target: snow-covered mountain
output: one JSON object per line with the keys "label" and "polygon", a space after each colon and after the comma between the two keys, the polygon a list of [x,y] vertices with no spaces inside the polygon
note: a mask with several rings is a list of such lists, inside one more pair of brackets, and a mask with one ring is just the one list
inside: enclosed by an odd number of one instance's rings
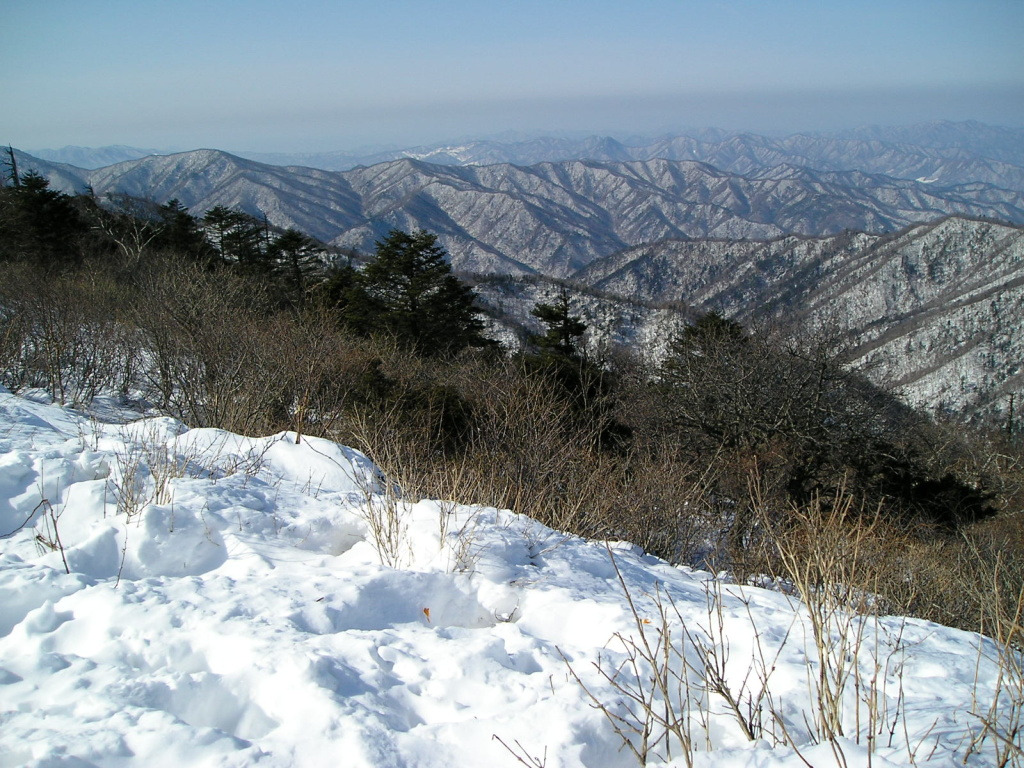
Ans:
{"label": "snow-covered mountain", "polygon": [[152,155],[168,154],[154,149],[144,149],[123,145],[112,145],[101,147],[66,146],[60,149],[38,149],[29,151],[35,157],[56,163],[70,165],[86,169],[95,169]]}
{"label": "snow-covered mountain", "polygon": [[973,120],[963,121],[937,121],[905,126],[867,127],[835,132],[835,136],[849,138],[867,138],[889,142],[907,144],[936,149],[951,148],[962,149],[977,155],[1017,165],[1024,165],[1024,128],[992,126]]}
{"label": "snow-covered mountain", "polygon": [[[35,172],[47,178],[51,188],[70,194],[82,193],[86,191],[88,187],[87,175],[90,171],[81,167],[45,160],[13,148],[14,159],[19,174]],[[7,166],[9,162],[5,152],[2,168],[2,181],[5,185],[10,183],[9,179],[11,171]]]}
{"label": "snow-covered mountain", "polygon": [[895,235],[876,235],[852,232],[821,238],[791,236],[767,241],[667,241],[634,248],[594,262],[573,278],[590,289],[630,298],[630,306],[640,302],[682,302],[697,311],[714,309],[747,322],[775,318],[842,339],[852,362],[864,365],[876,381],[898,387],[909,400],[932,407],[972,411],[1006,408],[1008,394],[1021,391],[1024,382],[1024,229],[983,221],[952,218],[938,222],[913,226]]}
{"label": "snow-covered mountain", "polygon": [[[876,232],[897,230],[908,224],[952,214],[1024,223],[1024,194],[981,184],[942,186],[855,171],[825,172],[784,164],[741,177],[695,161],[656,160],[607,163],[577,161],[534,165],[442,166],[415,160],[401,160],[338,173],[300,167],[273,167],[210,149],[166,156],[144,158],[78,174],[78,187],[90,186],[96,193],[121,192],[165,202],[175,198],[198,214],[218,204],[240,209],[283,227],[293,227],[340,246],[367,250],[391,228],[424,229],[436,233],[458,270],[493,274],[520,273],[567,277],[593,261],[629,247],[668,238],[767,238],[787,234],[829,234],[849,228]],[[40,171],[47,174],[54,166],[42,163]],[[22,156],[23,170],[35,166]],[[60,166],[63,179],[70,166]]]}
{"label": "snow-covered mountain", "polygon": [[277,165],[302,165],[338,171],[408,158],[446,165],[488,165],[506,163],[518,165],[571,161],[620,162],[661,159],[701,161],[734,174],[745,175],[782,164],[805,166],[823,171],[858,171],[946,185],[980,182],[1024,192],[1024,130],[989,126],[974,122],[939,122],[906,127],[861,129],[827,133],[801,133],[778,137],[716,131],[696,131],[639,141],[622,141],[602,135],[578,139],[544,137],[518,141],[479,140],[391,150],[367,154],[337,153],[276,154],[239,153],[242,157]]}
{"label": "snow-covered mountain", "polygon": [[[1020,688],[1004,651],[988,638],[915,619],[834,613],[817,639],[806,608],[787,592],[733,584],[703,572],[671,566],[626,544],[583,541],[509,512],[448,501],[403,499],[364,455],[331,442],[288,433],[253,439],[155,416],[126,423],[100,401],[90,415],[0,391],[0,764],[28,768],[330,767],[369,768],[536,765],[563,768],[625,768],[639,763],[616,732],[617,724],[638,751],[648,733],[646,765],[703,768],[888,768],[905,765],[995,767]],[[668,760],[664,728],[644,715],[643,701],[654,716],[669,715],[675,731]],[[823,739],[823,711],[835,712],[842,735]],[[815,705],[835,693],[835,710]],[[382,537],[378,521],[394,522]]]}
{"label": "snow-covered mountain", "polygon": [[539,137],[515,141],[476,140],[392,149],[359,154],[339,152],[317,153],[260,153],[238,152],[240,156],[274,165],[306,165],[324,169],[340,171],[404,159],[414,159],[442,165],[486,165],[506,163],[523,165],[574,160],[587,160],[603,162],[617,162],[640,159],[643,153],[610,137],[593,136],[582,139]]}
{"label": "snow-covered mountain", "polygon": [[656,365],[664,359],[669,342],[688,324],[696,320],[700,313],[700,309],[688,307],[679,302],[661,302],[592,288],[582,283],[535,276],[483,276],[471,280],[488,324],[486,335],[499,341],[509,349],[521,349],[529,334],[544,333],[545,327],[530,313],[537,303],[552,301],[564,286],[569,290],[572,312],[583,320],[588,327],[583,338],[583,343],[589,354],[600,360],[615,346],[628,348],[652,365]]}
{"label": "snow-covered mountain", "polygon": [[[992,126],[973,121],[960,122],[940,121],[909,126],[869,127],[841,131],[771,135],[710,129],[692,130],[651,138],[620,139],[596,135],[580,138],[542,136],[512,140],[478,139],[401,148],[324,152],[233,152],[238,156],[269,165],[310,167],[338,172],[403,159],[414,159],[442,165],[490,165],[506,163],[518,165],[573,161],[620,162],[660,159],[699,161],[741,176],[785,163],[830,171],[854,170],[946,185],[980,182],[1024,192],[1024,129]],[[167,151],[116,145],[96,148],[69,146],[59,149],[29,150],[33,156],[52,162],[93,169],[150,155],[166,155]]]}

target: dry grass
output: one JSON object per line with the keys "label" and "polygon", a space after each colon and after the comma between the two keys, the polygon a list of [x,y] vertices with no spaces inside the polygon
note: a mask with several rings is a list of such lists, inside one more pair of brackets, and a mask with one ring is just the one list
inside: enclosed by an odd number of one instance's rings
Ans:
{"label": "dry grass", "polygon": [[[842,487],[835,494],[789,510],[785,518],[764,519],[765,541],[771,542],[775,581],[792,595],[797,618],[782,644],[805,637],[808,666],[805,706],[782,705],[773,695],[771,677],[777,658],[764,646],[754,617],[748,614],[755,649],[745,674],[737,676],[724,619],[721,581],[708,582],[706,620],[685,620],[679,607],[659,588],[644,596],[631,595],[618,565],[614,565],[632,616],[630,632],[617,633],[589,672],[567,661],[571,675],[640,765],[674,759],[692,766],[695,751],[714,750],[712,716],[727,713],[750,741],[761,739],[798,751],[805,744],[830,744],[837,766],[846,766],[843,738],[865,746],[871,756],[879,749],[902,745],[908,765],[927,764],[930,732],[910,733],[906,719],[903,671],[907,647],[900,622],[880,620],[891,600],[883,594],[892,535],[876,509],[866,509]],[[970,582],[961,575],[960,588],[970,592],[989,640],[979,642],[979,677],[961,742],[964,761],[983,750],[1002,768],[1023,766],[1024,702],[1024,592],[1001,558],[990,559],[968,541],[976,566]],[[985,695],[980,694],[984,660]],[[742,600],[742,586],[731,587]],[[993,691],[990,670],[997,670]]]}

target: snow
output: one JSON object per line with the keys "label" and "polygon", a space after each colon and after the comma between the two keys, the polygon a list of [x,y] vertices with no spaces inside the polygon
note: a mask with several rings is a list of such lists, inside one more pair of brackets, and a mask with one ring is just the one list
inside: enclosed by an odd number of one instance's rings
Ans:
{"label": "snow", "polygon": [[[980,723],[971,708],[988,708],[996,691],[996,645],[976,635],[912,619],[849,619],[846,630],[862,627],[865,643],[852,660],[864,685],[842,691],[844,736],[825,742],[811,735],[818,664],[805,613],[785,591],[740,586],[658,560],[627,544],[591,542],[557,532],[511,512],[445,501],[401,499],[366,456],[331,442],[287,433],[254,439],[158,417],[117,423],[112,406],[89,414],[0,391],[0,662],[0,766],[424,766],[628,766],[638,764],[596,702],[624,717],[633,679],[611,675],[646,636],[653,641],[666,613],[678,653],[669,659],[678,673],[687,664],[694,766],[748,767],[938,765],[995,765],[992,740],[967,754]],[[717,654],[729,688],[742,698],[768,676],[771,701],[796,747],[783,741],[767,714],[759,740],[749,742],[721,696],[704,687],[709,649]],[[866,688],[871,680],[880,736],[870,749]],[[674,744],[674,763],[652,753],[650,764],[687,764]]]}

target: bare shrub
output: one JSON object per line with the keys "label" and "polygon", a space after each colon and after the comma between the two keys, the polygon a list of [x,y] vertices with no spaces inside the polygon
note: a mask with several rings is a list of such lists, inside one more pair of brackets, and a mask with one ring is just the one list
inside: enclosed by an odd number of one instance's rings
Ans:
{"label": "bare shrub", "polygon": [[980,701],[976,695],[970,711],[982,725],[971,745],[971,752],[987,743],[992,745],[998,766],[1024,766],[1024,564],[1018,559],[984,551],[977,541],[968,541],[968,547],[974,566],[974,582],[963,585],[970,590],[979,607],[982,632],[994,640],[994,649],[987,654],[985,643],[979,643],[979,662],[987,656],[988,662],[994,662],[998,670],[994,692],[990,699]]}
{"label": "bare shrub", "polygon": [[542,756],[538,757],[529,753],[518,740],[514,741],[515,747],[511,747],[496,734],[492,734],[492,739],[498,741],[504,749],[516,759],[518,763],[529,768],[546,768],[547,764],[547,749],[545,746]]}
{"label": "bare shrub", "polygon": [[3,381],[14,391],[28,387],[44,388],[58,402],[74,405],[86,404],[100,393],[126,393],[134,385],[140,353],[138,337],[122,312],[124,297],[122,288],[102,274],[74,273],[44,276],[27,265],[12,265],[0,288],[0,309],[5,317],[5,328],[0,337]]}
{"label": "bare shrub", "polygon": [[12,301],[9,295],[5,293],[0,300],[0,382],[13,391],[18,391],[26,386],[29,379],[29,371],[24,353],[28,344],[30,324],[26,308]]}
{"label": "bare shrub", "polygon": [[67,562],[64,545],[61,540],[59,530],[59,520],[63,510],[63,506],[59,512],[49,500],[44,497],[33,511],[32,515],[41,510],[41,513],[36,528],[35,543],[42,552],[50,552],[59,551],[66,574],[70,574],[70,569]]}
{"label": "bare shrub", "polygon": [[[968,755],[989,743],[999,766],[1024,764],[1020,741],[1024,728],[1024,571],[1018,547],[1004,548],[1008,539],[992,535],[1008,528],[1005,520],[986,521],[958,537],[918,531],[908,533],[883,518],[877,510],[867,510],[841,485],[831,497],[816,497],[810,504],[764,522],[776,558],[766,557],[763,563],[795,591],[808,614],[811,648],[819,662],[815,675],[807,679],[815,705],[813,719],[806,724],[814,741],[835,743],[838,736],[847,736],[874,749],[888,736],[890,746],[903,718],[901,689],[894,705],[885,685],[904,650],[899,637],[883,636],[877,617],[884,613],[916,615],[989,635],[994,642],[981,641],[979,651],[997,670],[994,692],[984,700],[976,697],[970,708],[979,725],[968,733]],[[918,748],[904,732],[909,761],[916,764]]]}
{"label": "bare shrub", "polygon": [[478,428],[473,441],[474,469],[497,497],[485,499],[488,503],[527,514],[547,524],[554,524],[559,517],[563,523],[573,516],[573,509],[563,509],[559,503],[558,485],[569,481],[572,458],[580,452],[574,447],[567,451],[565,430],[571,408],[542,377],[528,375],[525,370],[509,363],[478,380],[471,396],[478,409]]}
{"label": "bare shrub", "polygon": [[632,616],[632,632],[615,634],[617,657],[599,657],[593,664],[594,670],[615,694],[611,702],[602,697],[594,686],[588,684],[567,658],[563,657],[572,676],[640,765],[645,765],[656,760],[669,761],[675,756],[682,759],[687,767],[692,766],[695,747],[693,709],[704,705],[699,699],[695,700],[692,689],[700,683],[691,679],[691,666],[686,662],[688,636],[677,613],[673,618],[669,602],[659,590],[653,597],[653,619],[645,616],[629,591],[609,549]]}
{"label": "bare shrub", "polygon": [[287,387],[289,423],[297,442],[304,433],[328,437],[337,422],[357,398],[363,380],[371,365],[365,342],[358,340],[339,330],[331,317],[323,311],[309,310],[297,316],[277,316],[265,326],[264,344],[266,359],[277,361],[272,367],[279,373]]}
{"label": "bare shrub", "polygon": [[848,693],[858,679],[857,663],[865,646],[867,623],[858,617],[875,612],[873,602],[878,589],[871,563],[873,545],[877,543],[876,529],[879,523],[877,512],[867,514],[841,486],[833,499],[815,497],[807,507],[792,509],[784,522],[785,530],[779,530],[777,520],[768,523],[776,527],[773,538],[782,570],[780,574],[792,585],[807,611],[814,657],[818,659],[816,675],[809,679],[810,692],[815,702],[813,721],[809,725],[810,735],[818,742],[835,742],[838,737],[846,735],[844,730]]}
{"label": "bare shrub", "polygon": [[180,452],[177,439],[168,444],[166,437],[150,423],[143,421],[125,427],[122,431],[122,449],[115,452],[116,469],[110,479],[117,511],[130,521],[150,504],[164,505],[173,501],[171,481],[186,476],[196,456]]}
{"label": "bare shrub", "polygon": [[120,193],[106,193],[106,206],[95,205],[90,210],[93,226],[100,230],[110,242],[116,245],[116,260],[120,269],[126,271],[136,269],[149,250],[151,243],[161,234],[161,227],[156,223],[159,217],[159,207],[155,202]]}
{"label": "bare shrub", "polygon": [[724,526],[722,510],[709,491],[717,470],[714,461],[703,463],[684,457],[670,447],[609,450],[599,444],[605,421],[582,418],[575,404],[561,394],[551,379],[517,362],[469,355],[453,361],[422,360],[379,340],[372,343],[379,363],[371,367],[375,396],[357,392],[348,398],[344,415],[335,421],[332,435],[365,451],[411,497],[454,499],[518,511],[557,529],[591,537],[629,540],[675,562],[702,563],[714,548]]}
{"label": "bare shrub", "polygon": [[408,524],[409,508],[402,496],[399,488],[387,479],[379,488],[367,478],[359,486],[363,497],[359,512],[368,528],[381,565],[393,568],[401,567],[411,554],[411,546],[408,537]]}
{"label": "bare shrub", "polygon": [[[792,744],[771,691],[771,677],[789,632],[779,641],[774,653],[764,645],[748,605],[747,614],[755,643],[746,671],[741,675],[729,673],[731,649],[725,626],[725,594],[720,580],[705,583],[706,612],[704,623],[684,620],[681,609],[658,584],[653,593],[641,596],[631,594],[611,548],[607,549],[630,612],[631,631],[614,635],[609,654],[599,656],[592,668],[615,695],[605,699],[563,655],[571,675],[640,764],[681,759],[686,766],[693,766],[694,752],[714,750],[712,716],[725,711],[748,741],[767,739],[772,745]],[[741,587],[729,598],[743,600]]]}
{"label": "bare shrub", "polygon": [[142,331],[149,359],[143,375],[147,391],[163,410],[195,426],[215,426],[248,435],[288,425],[290,400],[287,382],[286,360],[273,353],[278,328],[267,320],[265,294],[261,287],[229,270],[210,271],[190,261],[169,259],[142,277],[133,312],[134,321]]}

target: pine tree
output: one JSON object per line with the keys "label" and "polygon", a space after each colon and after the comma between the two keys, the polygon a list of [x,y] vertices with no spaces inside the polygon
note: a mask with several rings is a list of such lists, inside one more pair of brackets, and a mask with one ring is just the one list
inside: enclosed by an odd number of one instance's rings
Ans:
{"label": "pine tree", "polygon": [[203,222],[208,230],[211,243],[222,259],[226,257],[226,239],[237,222],[235,212],[224,206],[218,205],[208,210],[203,217]]}
{"label": "pine tree", "polygon": [[531,311],[532,315],[540,320],[548,328],[544,334],[531,336],[531,341],[540,351],[542,357],[556,356],[568,359],[578,359],[582,357],[580,341],[588,326],[579,317],[571,314],[570,296],[566,288],[562,287],[551,303],[537,303]]}
{"label": "pine tree", "polygon": [[269,241],[266,224],[246,213],[229,209],[224,206],[217,206],[207,211],[203,220],[211,235],[210,240],[222,259],[235,265],[243,273],[253,276],[266,277],[272,269],[268,257]]}
{"label": "pine tree", "polygon": [[589,359],[582,345],[582,338],[588,326],[580,317],[572,313],[571,298],[567,289],[563,286],[550,302],[538,302],[530,312],[546,326],[545,333],[532,335],[529,340],[534,351],[525,353],[524,361],[529,369],[553,382],[572,407],[577,426],[583,428],[582,434],[590,433],[596,445],[605,448],[624,445],[628,438],[628,430],[614,419],[612,401],[612,383],[600,365]]}
{"label": "pine tree", "polygon": [[18,187],[4,187],[0,207],[0,260],[10,259],[32,261],[47,269],[57,269],[76,264],[82,260],[82,242],[88,228],[73,197],[49,188],[49,180],[33,171],[21,175]]}
{"label": "pine tree", "polygon": [[427,356],[452,354],[469,347],[485,347],[494,343],[483,336],[484,325],[475,306],[476,294],[453,275],[444,250],[438,245],[436,236],[421,230],[412,234],[393,229],[387,237],[376,243],[375,257],[359,275],[359,285],[366,296],[350,304],[362,317],[351,316],[352,324],[372,327],[375,331],[392,335],[401,343]]}
{"label": "pine tree", "polygon": [[269,249],[272,273],[288,304],[295,308],[300,309],[304,306],[311,283],[316,275],[323,272],[323,265],[318,256],[317,242],[295,229],[288,229],[271,241]]}
{"label": "pine tree", "polygon": [[212,264],[216,255],[212,246],[199,226],[198,222],[176,198],[158,207],[158,213],[162,226],[157,239],[154,244],[163,249],[188,256],[206,264]]}

